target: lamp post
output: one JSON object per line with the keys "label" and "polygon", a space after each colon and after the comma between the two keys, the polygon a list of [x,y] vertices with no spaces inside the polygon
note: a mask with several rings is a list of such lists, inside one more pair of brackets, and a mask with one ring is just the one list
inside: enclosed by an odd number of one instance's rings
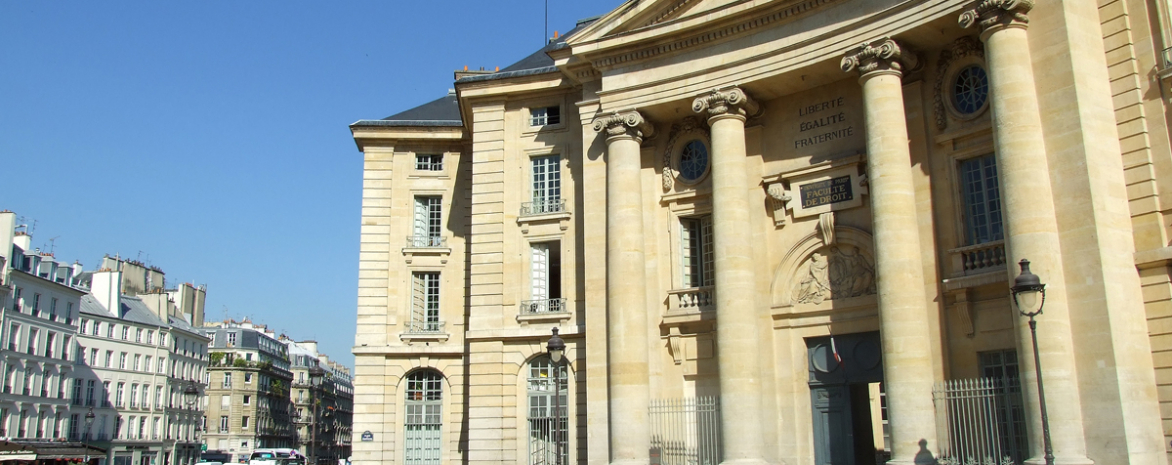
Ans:
{"label": "lamp post", "polygon": [[554,373],[554,397],[553,401],[554,417],[554,424],[551,432],[553,436],[555,444],[555,465],[561,465],[562,457],[560,430],[561,421],[560,406],[560,364],[564,354],[565,346],[564,340],[558,336],[559,329],[555,326],[552,330],[552,335],[547,344],[547,350],[552,362],[552,369]]}
{"label": "lamp post", "polygon": [[[192,381],[183,391],[183,398],[188,410],[194,409],[199,397],[199,390]],[[195,429],[196,434],[198,431],[198,424],[196,424]]]}
{"label": "lamp post", "polygon": [[324,369],[321,368],[316,360],[314,365],[308,369],[308,372],[311,383],[310,397],[313,410],[313,415],[311,419],[310,431],[311,435],[310,447],[311,465],[317,465],[316,440],[316,436],[318,416],[317,396],[316,392],[320,387],[325,374]]}
{"label": "lamp post", "polygon": [[83,444],[85,451],[84,455],[86,464],[88,464],[90,460],[89,455],[89,447],[88,445],[91,429],[95,419],[95,415],[93,411],[93,407],[90,407],[84,419],[86,429],[83,438]]}
{"label": "lamp post", "polygon": [[1019,263],[1021,270],[1019,276],[1015,278],[1014,285],[1011,289],[1011,295],[1021,314],[1029,319],[1029,327],[1031,332],[1041,416],[1044,450],[1044,457],[1046,465],[1054,465],[1054,457],[1051,442],[1043,382],[1037,338],[1035,317],[1042,313],[1045,297],[1045,285],[1041,283],[1039,277],[1031,272],[1029,268],[1030,262],[1026,259],[1022,259]]}

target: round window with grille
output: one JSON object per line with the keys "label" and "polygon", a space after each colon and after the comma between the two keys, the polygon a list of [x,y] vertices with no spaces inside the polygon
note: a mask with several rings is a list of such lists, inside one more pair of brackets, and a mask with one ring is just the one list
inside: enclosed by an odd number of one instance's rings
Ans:
{"label": "round window with grille", "polygon": [[684,146],[680,154],[679,161],[679,175],[682,180],[688,182],[694,182],[700,179],[707,172],[709,161],[707,148],[703,142],[697,139],[693,139]]}
{"label": "round window with grille", "polygon": [[984,69],[977,65],[971,65],[961,69],[957,74],[953,82],[952,101],[955,110],[962,115],[973,115],[983,110],[988,100],[988,78]]}

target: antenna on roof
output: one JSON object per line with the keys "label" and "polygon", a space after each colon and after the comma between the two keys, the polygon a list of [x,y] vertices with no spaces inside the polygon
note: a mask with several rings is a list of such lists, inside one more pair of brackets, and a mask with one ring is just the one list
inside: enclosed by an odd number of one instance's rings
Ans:
{"label": "antenna on roof", "polygon": [[49,250],[49,254],[53,256],[55,249],[55,240],[62,236],[59,235],[49,239],[50,245]]}
{"label": "antenna on roof", "polygon": [[543,34],[543,39],[542,48],[549,42],[548,36],[549,38],[548,31],[548,5],[549,1],[545,0],[545,20]]}

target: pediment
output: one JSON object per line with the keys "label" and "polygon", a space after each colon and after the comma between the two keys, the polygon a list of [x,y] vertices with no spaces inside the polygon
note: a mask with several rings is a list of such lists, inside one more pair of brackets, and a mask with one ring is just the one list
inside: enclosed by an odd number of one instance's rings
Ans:
{"label": "pediment", "polygon": [[654,0],[650,1],[629,1],[605,15],[580,34],[567,41],[572,44],[594,41],[636,30],[653,27],[678,19],[694,16],[721,9],[733,4],[758,3],[747,0]]}

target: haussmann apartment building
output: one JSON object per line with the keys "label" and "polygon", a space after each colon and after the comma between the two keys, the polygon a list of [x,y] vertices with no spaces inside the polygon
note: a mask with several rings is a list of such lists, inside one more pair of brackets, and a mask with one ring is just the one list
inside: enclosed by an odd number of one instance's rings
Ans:
{"label": "haussmann apartment building", "polygon": [[[1063,464],[1166,464],[1172,438],[1172,219],[1162,203],[1172,195],[1168,96],[1172,94],[1172,13],[1164,0],[932,0],[632,0],[576,26],[513,65],[457,73],[450,94],[383,119],[362,119],[349,126],[364,162],[357,326],[353,460],[357,464],[698,464],[1043,463],[1048,450]],[[545,349],[555,328],[567,345],[563,362],[554,364]],[[1026,258],[1036,281],[1023,280],[1017,305],[1012,295]],[[1044,435],[1038,381],[1044,381],[1050,443]],[[1026,312],[1037,310],[1035,346]]]}

